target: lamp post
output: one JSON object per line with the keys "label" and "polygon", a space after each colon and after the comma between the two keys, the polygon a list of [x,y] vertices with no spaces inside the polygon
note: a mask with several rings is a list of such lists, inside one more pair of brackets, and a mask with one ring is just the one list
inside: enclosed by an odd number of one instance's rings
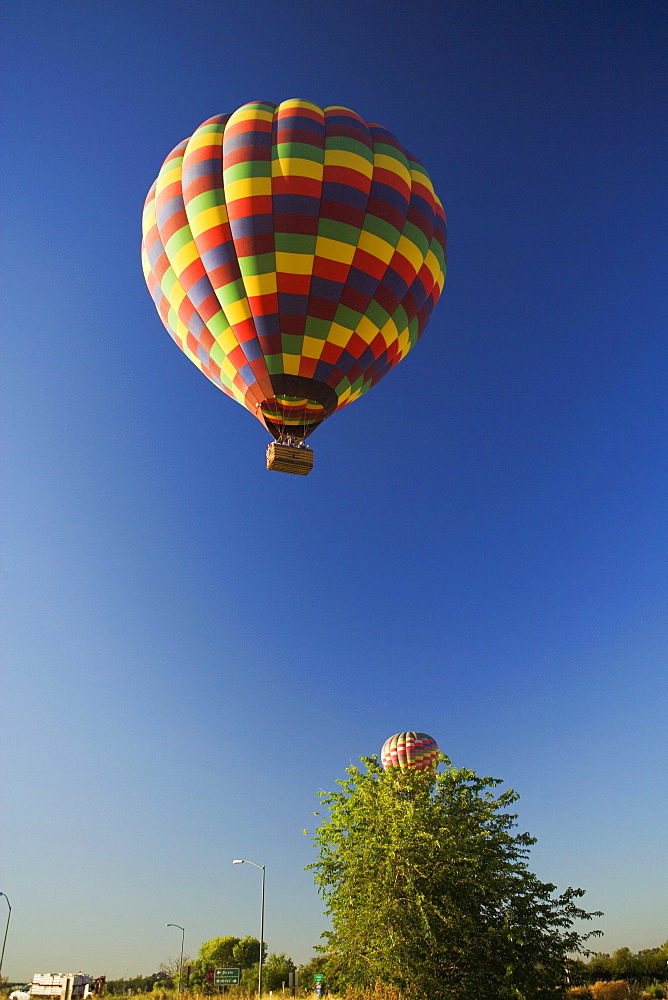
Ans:
{"label": "lamp post", "polygon": [[184,938],[185,931],[183,927],[174,923],[167,923],[165,927],[175,927],[182,930],[182,934],[181,955],[180,959],[179,970],[179,980],[177,992],[177,996],[181,991],[183,964]]}
{"label": "lamp post", "polygon": [[258,978],[258,997],[261,998],[262,990],[263,950],[264,943],[263,939],[264,917],[265,881],[265,866],[256,863],[245,859],[239,859],[232,862],[234,864],[239,864],[248,863],[256,867],[262,871],[261,896],[260,943],[259,971]]}
{"label": "lamp post", "polygon": [[11,905],[7,896],[4,892],[0,892],[0,896],[3,896],[6,900],[8,908],[8,914],[4,936],[3,941],[2,950],[0,956],[0,980],[1,982],[2,967],[9,924],[11,916]]}

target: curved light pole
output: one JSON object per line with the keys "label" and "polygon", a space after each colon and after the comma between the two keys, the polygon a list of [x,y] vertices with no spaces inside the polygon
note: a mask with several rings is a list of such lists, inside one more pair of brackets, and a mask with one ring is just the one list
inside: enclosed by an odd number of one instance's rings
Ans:
{"label": "curved light pole", "polygon": [[3,896],[6,900],[8,907],[8,914],[6,926],[3,941],[2,950],[0,956],[0,980],[1,982],[2,967],[9,924],[11,916],[11,905],[9,900],[7,896],[4,892],[0,892],[0,896]]}
{"label": "curved light pole", "polygon": [[265,866],[256,863],[245,859],[239,859],[232,862],[234,864],[239,864],[248,863],[258,868],[262,871],[261,906],[260,939],[260,952],[259,963],[258,986],[258,997],[261,998],[262,988],[263,952],[264,903],[265,891]]}
{"label": "curved light pole", "polygon": [[175,927],[182,930],[182,934],[181,955],[179,969],[179,982],[178,986],[177,995],[181,992],[183,965],[184,937],[185,932],[184,928],[179,925],[172,923],[168,923],[164,926],[169,927]]}

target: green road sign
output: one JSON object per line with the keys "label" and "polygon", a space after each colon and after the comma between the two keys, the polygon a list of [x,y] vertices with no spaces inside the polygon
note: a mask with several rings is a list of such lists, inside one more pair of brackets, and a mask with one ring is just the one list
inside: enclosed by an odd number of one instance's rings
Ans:
{"label": "green road sign", "polygon": [[238,985],[240,981],[240,968],[222,968],[215,970],[214,983],[216,985]]}
{"label": "green road sign", "polygon": [[324,980],[324,975],[322,974],[315,974],[313,978],[314,978],[314,982],[319,983],[323,982]]}

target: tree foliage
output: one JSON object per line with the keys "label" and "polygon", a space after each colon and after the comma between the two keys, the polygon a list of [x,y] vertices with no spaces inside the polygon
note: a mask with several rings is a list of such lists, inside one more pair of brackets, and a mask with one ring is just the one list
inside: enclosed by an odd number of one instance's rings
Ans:
{"label": "tree foliage", "polygon": [[263,990],[272,991],[276,991],[281,990],[283,982],[287,986],[289,982],[290,973],[294,970],[295,966],[291,958],[284,953],[278,954],[273,953],[268,956],[263,969]]}
{"label": "tree foliage", "polygon": [[498,1000],[564,996],[566,955],[580,949],[588,936],[574,930],[574,921],[592,918],[576,902],[584,891],[570,888],[556,896],[556,886],[541,882],[528,868],[529,849],[535,840],[527,834],[514,832],[516,815],[507,811],[517,797],[511,789],[496,795],[497,779],[481,778],[466,768],[453,768],[447,757],[441,757],[446,766],[442,773],[382,771],[376,757],[362,758],[367,770],[351,767],[337,792],[319,794],[328,810],[313,838],[319,849],[318,860],[311,866],[332,920],[332,930],[326,933],[327,977],[360,989],[379,983],[399,988],[407,997],[470,1000],[492,995]]}
{"label": "tree foliage", "polygon": [[105,984],[105,995],[118,996],[126,996],[129,989],[133,995],[150,992],[157,986],[170,989],[174,987],[174,982],[170,976],[161,966],[159,971],[147,976],[138,975],[130,978],[123,978],[115,980],[107,980]]}
{"label": "tree foliage", "polygon": [[634,954],[628,947],[619,948],[611,955],[599,951],[591,957],[588,962],[578,963],[579,982],[588,983],[623,980],[640,985],[647,985],[656,981],[663,982],[668,978],[668,940],[660,946],[641,950]]}
{"label": "tree foliage", "polygon": [[[246,970],[255,970],[255,981],[257,977],[257,967],[259,962],[260,948],[259,940],[250,936],[242,937],[226,936],[213,938],[200,946],[198,958],[190,965],[195,965],[190,978],[190,988],[203,992],[213,992],[213,987],[207,983],[206,976],[207,969],[224,968],[240,968],[242,983],[247,980],[252,983],[252,975],[245,976]],[[266,943],[262,949],[266,957]]]}
{"label": "tree foliage", "polygon": [[[314,976],[317,974],[325,974],[327,971],[327,955],[316,955],[299,968],[299,984],[302,991],[307,995],[315,991],[315,981]],[[331,976],[328,976],[325,985],[325,989],[326,993],[337,992],[338,988],[338,984],[332,981]]]}

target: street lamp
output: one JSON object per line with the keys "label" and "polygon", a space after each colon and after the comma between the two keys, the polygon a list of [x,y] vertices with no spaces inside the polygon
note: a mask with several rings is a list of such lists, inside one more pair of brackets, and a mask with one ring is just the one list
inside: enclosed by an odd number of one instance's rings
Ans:
{"label": "street lamp", "polygon": [[9,900],[7,896],[4,892],[0,892],[0,896],[3,896],[6,900],[8,907],[8,914],[4,936],[3,941],[2,950],[0,956],[0,983],[1,981],[2,967],[9,924],[11,916],[11,905]]}
{"label": "street lamp", "polygon": [[239,864],[248,863],[258,868],[262,871],[261,902],[260,942],[259,974],[258,975],[258,997],[261,998],[262,990],[263,950],[264,943],[263,939],[264,917],[265,876],[265,866],[256,863],[245,859],[239,859],[233,860],[232,864]]}
{"label": "street lamp", "polygon": [[179,925],[172,923],[167,923],[165,927],[175,927],[182,930],[182,934],[181,955],[179,969],[179,982],[178,987],[177,994],[180,994],[182,981],[183,962],[184,940],[184,936],[185,932],[184,928]]}

